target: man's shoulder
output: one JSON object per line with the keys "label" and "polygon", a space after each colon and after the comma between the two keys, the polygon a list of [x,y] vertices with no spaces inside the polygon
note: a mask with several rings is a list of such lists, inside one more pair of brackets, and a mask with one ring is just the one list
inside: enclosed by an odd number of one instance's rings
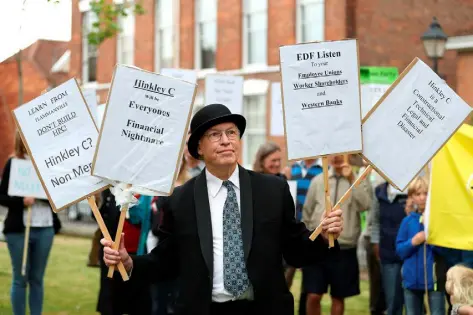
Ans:
{"label": "man's shoulder", "polygon": [[250,170],[243,170],[249,173],[250,178],[253,184],[254,183],[264,185],[276,185],[282,187],[287,183],[286,179],[282,177],[274,175],[258,173]]}
{"label": "man's shoulder", "polygon": [[189,194],[187,193],[193,192],[196,179],[201,175],[197,176],[188,180],[187,182],[180,186],[176,187],[170,197],[173,199],[179,199],[184,195]]}

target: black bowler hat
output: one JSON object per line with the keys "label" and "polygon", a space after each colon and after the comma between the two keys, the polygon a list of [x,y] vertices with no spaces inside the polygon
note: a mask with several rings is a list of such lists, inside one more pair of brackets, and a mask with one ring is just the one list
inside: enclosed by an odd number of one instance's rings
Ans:
{"label": "black bowler hat", "polygon": [[211,104],[204,107],[197,112],[192,119],[190,126],[190,132],[191,134],[188,141],[188,151],[194,158],[199,159],[198,146],[199,141],[206,131],[215,125],[228,122],[234,123],[240,131],[240,138],[243,134],[246,127],[246,120],[242,115],[236,114],[232,114],[230,110],[225,105],[219,104]]}

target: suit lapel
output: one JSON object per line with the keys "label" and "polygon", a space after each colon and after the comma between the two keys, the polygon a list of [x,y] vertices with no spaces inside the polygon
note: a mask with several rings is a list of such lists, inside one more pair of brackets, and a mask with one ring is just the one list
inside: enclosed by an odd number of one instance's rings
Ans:
{"label": "suit lapel", "polygon": [[253,201],[251,181],[250,176],[247,170],[240,166],[239,167],[240,189],[241,220],[243,242],[245,257],[246,260],[248,260],[249,253],[251,249],[253,229]]}
{"label": "suit lapel", "polygon": [[205,169],[196,179],[194,186],[194,195],[195,207],[197,222],[198,233],[200,241],[201,250],[211,276],[213,275],[213,241],[211,219],[206,177]]}

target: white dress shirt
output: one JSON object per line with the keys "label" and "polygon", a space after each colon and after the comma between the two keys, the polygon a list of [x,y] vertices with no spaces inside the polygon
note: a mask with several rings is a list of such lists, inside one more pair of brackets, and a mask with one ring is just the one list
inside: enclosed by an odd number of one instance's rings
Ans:
{"label": "white dress shirt", "polygon": [[[212,301],[220,303],[235,300],[231,293],[224,289],[223,253],[223,210],[227,195],[227,188],[223,186],[223,181],[212,174],[206,168],[206,177],[211,218],[213,241],[213,278]],[[241,211],[240,191],[239,172],[238,165],[228,180],[232,182],[236,194],[239,210]],[[240,298],[246,298],[250,299],[252,295],[252,290],[251,289]]]}

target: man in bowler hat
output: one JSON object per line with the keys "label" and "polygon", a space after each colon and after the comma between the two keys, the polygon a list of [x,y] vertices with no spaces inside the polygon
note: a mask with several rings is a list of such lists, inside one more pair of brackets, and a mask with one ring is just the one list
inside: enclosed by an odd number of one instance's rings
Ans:
{"label": "man in bowler hat", "polygon": [[122,261],[134,285],[177,278],[178,293],[175,312],[179,315],[263,315],[294,315],[293,298],[286,285],[283,266],[283,257],[291,265],[297,267],[313,264],[324,259],[329,255],[336,255],[339,248],[337,242],[334,249],[328,249],[327,235],[332,232],[336,239],[342,230],[341,210],[333,211],[323,220],[323,232],[314,242],[309,239],[310,233],[303,223],[296,223],[294,203],[287,182],[275,176],[259,174],[248,170],[238,165],[241,141],[247,123],[243,116],[231,113],[225,105],[213,104],[205,107],[196,113],[191,122],[191,134],[187,145],[191,155],[205,162],[206,168],[201,174],[175,189],[164,209],[164,216],[159,231],[159,244],[150,254],[143,256],[129,256],[124,247],[124,234],[118,251],[112,250],[112,241],[100,240],[104,247],[104,261],[109,266]]}

